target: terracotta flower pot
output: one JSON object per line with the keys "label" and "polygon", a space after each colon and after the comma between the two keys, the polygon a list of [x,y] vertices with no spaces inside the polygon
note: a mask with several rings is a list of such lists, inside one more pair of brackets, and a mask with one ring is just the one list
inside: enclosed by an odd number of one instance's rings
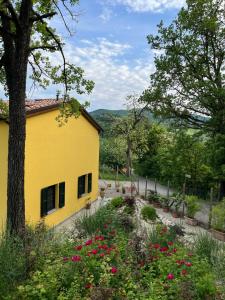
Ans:
{"label": "terracotta flower pot", "polygon": [[177,212],[172,212],[172,216],[175,218],[179,218],[179,216]]}
{"label": "terracotta flower pot", "polygon": [[164,212],[168,213],[169,212],[169,208],[168,207],[164,207],[163,209],[163,213]]}
{"label": "terracotta flower pot", "polygon": [[155,208],[161,208],[161,204],[157,202],[154,202],[153,205]]}
{"label": "terracotta flower pot", "polygon": [[210,232],[212,233],[213,237],[221,241],[225,242],[225,232],[220,231],[213,229],[211,229]]}
{"label": "terracotta flower pot", "polygon": [[196,219],[187,217],[186,215],[185,218],[186,224],[193,226],[197,226],[198,222]]}

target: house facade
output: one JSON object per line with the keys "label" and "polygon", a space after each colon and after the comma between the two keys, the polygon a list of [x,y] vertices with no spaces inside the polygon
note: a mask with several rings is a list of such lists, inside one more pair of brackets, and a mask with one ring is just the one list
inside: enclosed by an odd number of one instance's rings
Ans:
{"label": "house facade", "polygon": [[[78,118],[71,117],[65,125],[60,127],[56,119],[59,113],[59,102],[55,100],[46,100],[26,101],[26,108],[27,112],[26,133],[25,162],[25,211],[26,221],[31,224],[35,224],[44,218],[46,224],[52,226],[57,225],[84,207],[87,203],[95,200],[98,195],[99,146],[99,135],[101,128],[84,109]],[[5,223],[7,212],[7,167],[8,145],[8,124],[4,121],[0,121],[0,225],[2,229]]]}

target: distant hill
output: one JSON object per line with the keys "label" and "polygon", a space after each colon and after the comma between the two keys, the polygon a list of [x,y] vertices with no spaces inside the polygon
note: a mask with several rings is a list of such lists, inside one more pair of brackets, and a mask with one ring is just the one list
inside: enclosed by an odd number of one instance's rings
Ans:
{"label": "distant hill", "polygon": [[[90,112],[90,114],[93,118],[98,119],[100,116],[100,118],[104,115],[113,115],[119,117],[123,117],[128,115],[128,111],[126,110],[115,110],[103,109],[100,109]],[[153,113],[147,112],[144,114],[151,120],[155,119],[154,118],[152,114]]]}

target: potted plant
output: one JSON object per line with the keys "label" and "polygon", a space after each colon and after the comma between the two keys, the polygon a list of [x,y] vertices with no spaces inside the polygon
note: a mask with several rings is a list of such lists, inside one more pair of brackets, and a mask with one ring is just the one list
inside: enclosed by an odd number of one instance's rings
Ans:
{"label": "potted plant", "polygon": [[157,208],[161,208],[161,204],[159,198],[160,200],[160,196],[159,196],[156,194],[155,194],[151,196],[152,202],[154,207]]}
{"label": "potted plant", "polygon": [[190,195],[185,197],[186,212],[187,216],[185,216],[186,223],[193,226],[196,226],[198,222],[194,217],[196,213],[200,210],[200,206],[198,202],[199,198],[197,196],[193,195]]}
{"label": "potted plant", "polygon": [[211,231],[213,236],[218,239],[225,242],[225,197],[223,200],[212,208],[212,227]]}
{"label": "potted plant", "polygon": [[172,205],[174,206],[174,210],[172,211],[172,215],[174,218],[178,218],[179,216],[179,209],[182,203],[182,199],[178,196],[180,195],[176,196],[176,199],[175,197],[171,205],[172,207]]}
{"label": "potted plant", "polygon": [[170,200],[169,198],[165,197],[161,197],[160,201],[162,205],[164,213],[165,212],[169,212]]}
{"label": "potted plant", "polygon": [[106,188],[102,187],[100,189],[100,197],[103,199],[105,196],[105,189]]}

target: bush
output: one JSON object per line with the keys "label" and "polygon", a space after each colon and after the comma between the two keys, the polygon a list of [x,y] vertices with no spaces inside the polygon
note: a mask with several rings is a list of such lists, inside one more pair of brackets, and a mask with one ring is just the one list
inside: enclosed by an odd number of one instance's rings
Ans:
{"label": "bush", "polygon": [[117,198],[113,198],[111,202],[111,204],[114,208],[118,208],[122,206],[124,203],[124,201],[122,197],[115,197]]}
{"label": "bush", "polygon": [[156,212],[155,208],[148,206],[144,206],[141,211],[142,216],[144,220],[148,220],[155,221],[157,218],[158,217]]}
{"label": "bush", "polygon": [[187,216],[190,218],[194,218],[195,214],[200,210],[200,206],[198,202],[199,198],[197,196],[193,195],[190,195],[185,197],[185,201],[187,209]]}
{"label": "bush", "polygon": [[217,230],[224,232],[225,232],[225,197],[220,204],[215,205],[212,209],[212,227]]}

